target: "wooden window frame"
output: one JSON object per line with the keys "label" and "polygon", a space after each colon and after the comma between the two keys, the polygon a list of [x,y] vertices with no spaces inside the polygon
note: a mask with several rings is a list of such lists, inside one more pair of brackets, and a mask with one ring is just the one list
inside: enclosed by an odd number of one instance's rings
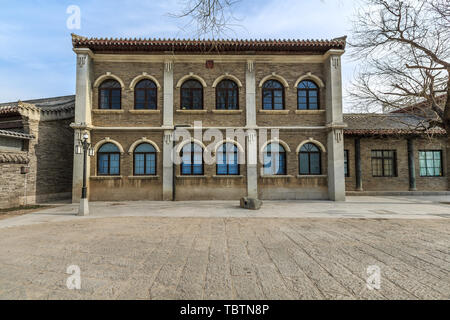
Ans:
{"label": "wooden window frame", "polygon": [[[220,164],[222,165],[226,165],[227,172],[225,174],[221,173],[219,173],[219,165],[216,160],[216,175],[221,176],[239,176],[240,174],[239,154],[239,151],[237,146],[233,144],[234,148],[233,155],[236,155],[238,171],[236,174],[230,174],[230,165],[227,161],[225,164]],[[225,150],[226,160],[228,160],[228,156],[227,158],[228,152],[226,151]],[[225,143],[221,145],[221,147],[222,149],[224,145],[226,148],[227,143]],[[216,155],[217,158],[217,154],[225,154],[222,152],[217,152]]]}
{"label": "wooden window frame", "polygon": [[[122,89],[120,88],[99,88],[98,95],[98,106],[100,110],[121,110],[122,108]],[[112,92],[114,91],[119,91],[119,109],[113,109],[112,106]],[[101,100],[102,94],[103,91],[108,92],[108,98],[109,98],[108,102],[109,102],[108,108],[102,108]]]}
{"label": "wooden window frame", "polygon": [[[305,81],[309,81],[315,84],[317,88],[301,88],[297,87],[297,110],[321,110],[320,105],[320,89],[314,81],[309,80],[305,80]],[[310,102],[310,97],[309,93],[311,92],[316,92],[317,96],[317,109],[311,109]],[[306,109],[300,109],[299,97],[300,92],[302,92],[302,91],[306,92]],[[304,81],[300,82],[298,86],[300,86],[300,84]]]}
{"label": "wooden window frame", "polygon": [[[98,176],[120,176],[121,168],[121,160],[120,156],[121,156],[120,152],[98,152],[97,155],[97,170]],[[111,159],[111,155],[118,155],[119,157],[119,170],[118,174],[111,174],[111,165],[110,167]],[[108,163],[107,174],[104,174],[100,173],[100,161],[101,155],[108,155]]]}
{"label": "wooden window frame", "polygon": [[[444,172],[443,159],[443,151],[441,150],[419,150],[419,176],[425,178],[436,178],[443,177],[445,176]],[[434,152],[432,153],[439,152],[440,154],[440,168],[441,174],[439,175],[422,175],[420,174],[421,170],[420,161],[420,153],[423,152]],[[433,162],[435,161],[434,158],[434,154],[433,157]],[[427,165],[425,169],[429,169]]]}
{"label": "wooden window frame", "polygon": [[[371,164],[372,177],[377,178],[384,178],[382,177],[393,178],[398,177],[397,158],[397,150],[371,150]],[[373,160],[376,159],[381,159],[382,169],[382,175],[374,175],[373,164]],[[393,161],[392,175],[385,175],[385,170],[384,159],[392,159]],[[372,154],[374,152],[382,152],[382,156],[380,157],[374,157]],[[390,157],[386,157],[384,156],[384,152],[392,152],[394,156]]]}
{"label": "wooden window frame", "polygon": [[[158,90],[156,84],[152,81],[148,79],[143,79],[136,84],[134,91],[134,109],[137,110],[158,110]],[[138,109],[136,108],[137,104],[137,95],[138,91],[144,91],[144,108],[142,109]],[[138,88],[138,86],[141,81],[145,81],[146,80],[150,81],[156,86],[153,88]],[[154,102],[155,108],[151,108],[149,107],[147,98],[150,91],[154,92]]]}
{"label": "wooden window frame", "polygon": [[[203,86],[199,81],[191,79],[189,79],[181,86],[180,91],[180,109],[185,110],[204,110],[204,90]],[[200,91],[201,97],[201,108],[194,108],[193,106],[194,98],[193,100],[195,90],[196,91]],[[194,81],[198,82],[201,86],[201,88],[183,88],[183,85],[188,81]],[[189,100],[190,108],[186,108],[186,106],[183,102],[183,93],[187,91],[189,94],[188,96]]]}
{"label": "wooden window frame", "polygon": [[[216,110],[239,110],[239,88],[237,84],[233,81],[228,79],[225,79],[220,82],[216,87]],[[233,92],[235,91],[236,93],[236,97],[237,99],[235,108],[229,108],[228,105],[229,92]],[[219,102],[219,93],[225,94],[225,107],[224,109],[220,109],[218,108]],[[220,84],[225,81],[229,81],[233,83],[234,83],[235,87],[233,88],[220,88]]]}
{"label": "wooden window frame", "polygon": [[[157,174],[158,169],[157,167],[158,161],[157,157],[157,153],[156,151],[154,152],[133,152],[133,175],[136,176],[156,176]],[[137,174],[136,171],[136,155],[144,155],[144,174]],[[147,156],[150,155],[154,155],[155,157],[155,172],[151,174],[147,174],[146,172],[147,166]]]}
{"label": "wooden window frame", "polygon": [[[299,175],[302,176],[308,176],[321,175],[323,171],[322,164],[322,153],[319,149],[319,151],[300,151],[298,156],[299,166]],[[311,154],[318,154],[319,156],[319,173],[311,173]],[[306,154],[308,157],[308,172],[307,174],[301,173],[301,160],[300,162],[301,156],[302,154]],[[314,146],[318,149],[320,148],[315,145]]]}
{"label": "wooden window frame", "polygon": [[[273,162],[274,158],[273,159],[273,154],[278,154],[278,157],[280,154],[284,154],[283,161],[284,162],[283,165],[284,171],[280,173],[272,173],[269,175],[278,176],[283,176],[287,175],[287,153],[283,146],[283,150],[285,151],[279,152],[271,152],[273,151],[267,152],[265,149],[263,155],[266,154],[264,155],[270,156],[271,160],[271,164],[270,168],[272,169]],[[264,163],[263,164],[263,173],[265,168]],[[273,170],[270,171],[273,172]],[[266,148],[268,147],[267,145]],[[279,157],[278,160],[279,162]]]}
{"label": "wooden window frame", "polygon": [[191,151],[190,153],[191,159],[191,163],[185,165],[189,165],[191,168],[191,173],[187,174],[182,172],[184,171],[182,170],[184,165],[183,158],[184,149],[188,144],[185,145],[180,152],[181,161],[180,168],[180,175],[183,176],[203,176],[205,175],[204,164],[205,164],[204,159],[204,151],[203,147],[194,142],[190,142],[191,150],[194,150],[192,146],[197,145],[201,148],[202,152],[201,151],[202,159],[202,173],[200,174],[194,174],[194,157],[196,153],[196,152]]}
{"label": "wooden window frame", "polygon": [[[281,82],[272,79],[265,82],[262,87],[262,94],[261,99],[262,97],[262,110],[281,110],[286,110],[285,101],[285,88]],[[275,101],[274,103],[275,97],[274,92],[276,91],[281,91],[282,93],[282,109],[275,109]],[[266,109],[265,107],[264,100],[264,96],[265,92],[270,92],[271,94],[271,107],[270,109]],[[278,82],[281,86],[281,88],[265,88],[264,85],[269,81],[274,81]]]}

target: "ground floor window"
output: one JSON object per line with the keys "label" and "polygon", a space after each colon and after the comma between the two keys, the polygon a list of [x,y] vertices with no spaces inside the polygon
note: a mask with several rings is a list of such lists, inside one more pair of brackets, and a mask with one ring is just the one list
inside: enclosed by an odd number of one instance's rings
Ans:
{"label": "ground floor window", "polygon": [[238,152],[237,146],[231,143],[225,143],[218,149],[217,156],[217,175],[239,175]]}
{"label": "ground floor window", "polygon": [[184,146],[181,152],[181,175],[204,175],[203,149],[201,146],[195,143],[191,143]]}
{"label": "ground floor window", "polygon": [[344,167],[345,177],[349,177],[350,176],[349,165],[349,152],[348,150],[344,150]]}
{"label": "ground floor window", "polygon": [[372,160],[372,173],[373,177],[393,177],[397,176],[396,155],[396,151],[392,150],[372,150],[371,156]]}
{"label": "ground floor window", "polygon": [[420,176],[425,177],[434,177],[443,175],[442,168],[442,151],[438,150],[425,150],[419,152]]}
{"label": "ground floor window", "polygon": [[282,145],[276,144],[270,144],[264,149],[263,160],[263,169],[264,175],[286,175],[286,152]]}
{"label": "ground floor window", "polygon": [[98,175],[120,175],[120,152],[119,148],[115,145],[111,143],[105,143],[98,151]]}
{"label": "ground floor window", "polygon": [[134,151],[134,175],[138,176],[139,175],[156,175],[156,149],[152,145],[145,143],[138,145]]}
{"label": "ground floor window", "polygon": [[311,143],[307,143],[301,147],[299,155],[299,170],[300,168],[299,175],[320,175],[322,170],[321,169],[321,153],[318,147]]}

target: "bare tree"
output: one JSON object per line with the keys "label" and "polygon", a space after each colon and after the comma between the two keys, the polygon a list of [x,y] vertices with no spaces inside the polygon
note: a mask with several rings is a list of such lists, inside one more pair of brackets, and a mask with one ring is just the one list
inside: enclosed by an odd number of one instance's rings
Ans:
{"label": "bare tree", "polygon": [[209,36],[215,38],[222,35],[226,32],[232,30],[233,22],[238,20],[234,15],[232,9],[240,0],[180,0],[183,8],[181,12],[169,15],[176,18],[186,18],[190,19],[187,26],[195,25],[197,36]]}
{"label": "bare tree", "polygon": [[362,0],[353,25],[353,39],[349,40],[353,58],[358,59],[362,66],[349,92],[350,97],[354,106],[363,106],[364,110],[370,112],[381,106],[390,110],[400,110],[416,114],[421,113],[429,129],[439,127],[445,129],[448,136],[450,132],[450,15],[450,0]]}

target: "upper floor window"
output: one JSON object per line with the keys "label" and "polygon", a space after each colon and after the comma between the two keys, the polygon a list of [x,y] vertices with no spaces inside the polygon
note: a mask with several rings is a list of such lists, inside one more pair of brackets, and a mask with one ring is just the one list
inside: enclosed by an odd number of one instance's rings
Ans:
{"label": "upper floor window", "polygon": [[263,171],[264,175],[286,175],[286,152],[283,146],[279,144],[273,143],[268,145],[264,150],[263,155]]}
{"label": "upper floor window", "polygon": [[203,149],[201,146],[193,142],[184,146],[181,152],[181,175],[204,175]]}
{"label": "upper floor window", "polygon": [[195,110],[199,110],[203,109],[203,86],[199,81],[191,79],[183,83],[181,87],[181,109]]}
{"label": "upper floor window", "polygon": [[275,80],[269,80],[264,83],[262,88],[263,108],[265,110],[284,110],[284,87],[279,81]]}
{"label": "upper floor window", "polygon": [[223,80],[216,86],[216,109],[223,110],[238,110],[238,86],[234,81],[230,80]]}
{"label": "upper floor window", "polygon": [[239,175],[238,151],[238,149],[236,145],[232,143],[225,143],[220,146],[217,152],[216,158],[217,160],[217,175]]}
{"label": "upper floor window", "polygon": [[308,80],[305,80],[299,83],[297,91],[298,95],[298,110],[319,110],[319,89],[317,85],[312,81]]}
{"label": "upper floor window", "polygon": [[110,79],[105,81],[100,85],[99,90],[99,109],[121,109],[121,86],[119,82],[112,79]]}
{"label": "upper floor window", "polygon": [[391,150],[372,150],[371,156],[372,158],[372,173],[373,177],[393,177],[397,176],[396,152],[397,151]]}
{"label": "upper floor window", "polygon": [[98,159],[98,175],[120,175],[120,150],[115,144],[111,143],[104,143],[100,148],[97,153]]}
{"label": "upper floor window", "polygon": [[442,165],[442,150],[425,150],[419,152],[420,176],[425,177],[434,177],[443,176]]}
{"label": "upper floor window", "polygon": [[156,155],[156,149],[151,144],[143,143],[135,148],[134,153],[134,175],[138,176],[139,175],[156,175],[156,162],[157,164]]}
{"label": "upper floor window", "polygon": [[320,175],[322,170],[321,167],[321,153],[319,149],[316,145],[311,143],[307,143],[301,147],[299,154],[299,169],[300,167],[299,175]]}
{"label": "upper floor window", "polygon": [[135,87],[135,109],[150,109],[157,110],[157,88],[156,84],[152,81],[148,79],[144,79],[139,82]]}

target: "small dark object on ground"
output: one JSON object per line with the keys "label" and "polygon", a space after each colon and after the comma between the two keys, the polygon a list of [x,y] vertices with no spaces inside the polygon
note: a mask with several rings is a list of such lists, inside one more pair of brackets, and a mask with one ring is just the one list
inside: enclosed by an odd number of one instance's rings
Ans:
{"label": "small dark object on ground", "polygon": [[240,204],[241,208],[252,210],[259,210],[261,207],[263,203],[261,200],[250,198],[245,197],[240,200]]}

